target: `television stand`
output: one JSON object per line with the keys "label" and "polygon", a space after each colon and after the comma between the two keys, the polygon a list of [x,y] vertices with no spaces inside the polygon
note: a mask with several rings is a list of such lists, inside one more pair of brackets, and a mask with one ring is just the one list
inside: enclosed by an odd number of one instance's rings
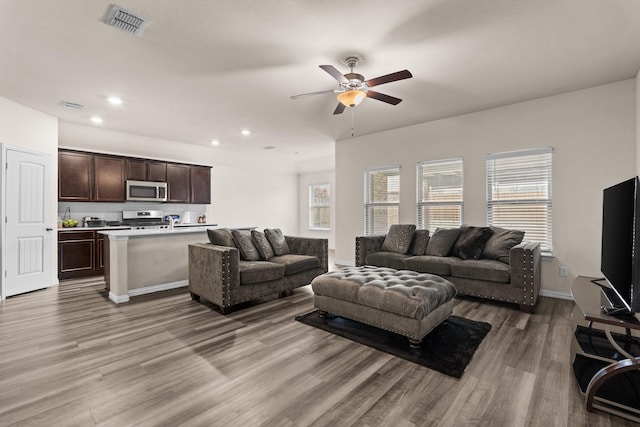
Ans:
{"label": "television stand", "polygon": [[603,307],[607,306],[599,286],[590,278],[579,276],[572,283],[572,292],[576,305],[572,316],[575,330],[572,342],[572,364],[575,375],[581,390],[585,395],[587,410],[591,412],[596,409],[620,416],[636,422],[640,422],[640,318],[636,315],[613,316],[603,313]]}

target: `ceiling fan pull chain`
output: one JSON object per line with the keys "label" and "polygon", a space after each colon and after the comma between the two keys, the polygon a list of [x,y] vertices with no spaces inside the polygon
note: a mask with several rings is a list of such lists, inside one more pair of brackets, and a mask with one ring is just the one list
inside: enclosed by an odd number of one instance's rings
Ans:
{"label": "ceiling fan pull chain", "polygon": [[349,108],[351,109],[351,136],[354,137],[354,109],[353,107]]}

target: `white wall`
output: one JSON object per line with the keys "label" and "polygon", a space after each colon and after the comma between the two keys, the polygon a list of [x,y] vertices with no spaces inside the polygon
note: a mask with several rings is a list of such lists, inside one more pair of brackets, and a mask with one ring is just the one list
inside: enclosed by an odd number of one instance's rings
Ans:
{"label": "white wall", "polygon": [[[328,239],[328,245],[329,249],[335,249],[335,194],[336,190],[335,183],[335,170],[327,170],[329,171],[300,174],[298,177],[298,189],[299,209],[298,213],[299,219],[299,229],[297,235],[305,237],[325,238]],[[314,184],[319,184],[322,183],[330,183],[330,201],[331,205],[330,214],[330,230],[310,230],[308,226],[309,210],[309,185]]]}
{"label": "white wall", "polygon": [[[363,234],[363,174],[365,168],[389,165],[401,165],[401,185],[400,218],[403,223],[416,223],[416,161],[460,157],[464,158],[464,183],[465,223],[472,225],[486,225],[485,154],[547,146],[553,146],[553,231],[554,259],[543,262],[543,290],[550,295],[556,293],[568,296],[574,275],[600,275],[601,189],[634,175],[636,170],[635,104],[636,100],[634,79],[616,83],[431,122],[338,142],[336,146],[336,220],[336,263],[354,263],[354,238]],[[559,277],[559,266],[568,266],[571,277]]]}
{"label": "white wall", "polygon": [[200,146],[106,130],[94,127],[60,123],[60,146],[75,149],[212,166],[212,203],[206,207],[208,222],[230,227],[238,226],[275,227],[281,228],[286,234],[295,234],[298,230],[297,174],[294,166],[268,157],[278,155],[269,152],[261,156],[249,156],[223,150],[210,146]]}
{"label": "white wall", "polygon": [[[4,98],[0,98],[0,143],[35,151],[51,154],[51,178],[49,182],[51,194],[57,195],[57,156],[58,122],[57,118],[36,111]],[[57,234],[54,233],[54,241],[51,256],[54,269],[53,274],[48,285],[57,283]],[[56,227],[57,206],[57,198],[53,196],[52,201],[50,223],[52,227]]]}

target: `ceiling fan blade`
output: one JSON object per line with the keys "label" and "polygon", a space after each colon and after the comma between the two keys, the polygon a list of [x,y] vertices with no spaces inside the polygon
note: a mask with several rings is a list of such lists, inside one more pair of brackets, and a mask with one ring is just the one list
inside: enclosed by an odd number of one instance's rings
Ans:
{"label": "ceiling fan blade", "polygon": [[302,94],[296,95],[289,97],[292,99],[297,99],[306,97],[311,96],[329,93],[331,93],[334,91],[332,90],[323,90],[325,91],[320,91]]}
{"label": "ceiling fan blade", "polygon": [[320,65],[319,67],[321,68],[328,73],[338,81],[338,82],[343,83],[348,83],[348,81],[344,75],[332,65]]}
{"label": "ceiling fan blade", "polygon": [[371,87],[391,82],[405,79],[413,77],[411,73],[407,70],[403,70],[397,72],[375,78],[369,80],[365,82],[369,88]]}
{"label": "ceiling fan blade", "polygon": [[399,103],[403,100],[401,99],[384,94],[377,92],[369,90],[367,93],[367,97],[371,98],[387,103],[394,105],[400,104]]}
{"label": "ceiling fan blade", "polygon": [[339,102],[336,108],[333,113],[334,115],[343,113],[346,107],[345,105]]}

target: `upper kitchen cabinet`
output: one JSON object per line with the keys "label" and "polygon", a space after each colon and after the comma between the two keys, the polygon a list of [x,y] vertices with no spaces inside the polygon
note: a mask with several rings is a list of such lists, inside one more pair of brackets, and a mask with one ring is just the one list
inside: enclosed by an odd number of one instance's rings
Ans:
{"label": "upper kitchen cabinet", "polygon": [[190,171],[191,195],[191,203],[196,204],[211,204],[211,187],[210,176],[211,168],[206,166],[191,166]]}
{"label": "upper kitchen cabinet", "polygon": [[92,154],[67,151],[59,151],[58,158],[58,172],[59,192],[58,199],[66,201],[92,201],[93,192],[93,163],[94,157]]}
{"label": "upper kitchen cabinet", "polygon": [[166,173],[168,192],[167,202],[182,203],[190,203],[190,173],[191,167],[188,165],[167,163],[166,168]]}
{"label": "upper kitchen cabinet", "polygon": [[126,180],[132,180],[143,181],[147,180],[148,168],[148,161],[143,159],[127,159],[127,167]]}
{"label": "upper kitchen cabinet", "polygon": [[149,160],[147,163],[147,181],[166,182],[167,180],[167,162]]}
{"label": "upper kitchen cabinet", "polygon": [[125,174],[126,160],[120,157],[95,155],[95,163],[94,195],[93,200],[100,202],[125,202]]}
{"label": "upper kitchen cabinet", "polygon": [[166,182],[166,167],[167,163],[162,161],[129,158],[127,161],[127,168],[126,179],[129,180]]}

